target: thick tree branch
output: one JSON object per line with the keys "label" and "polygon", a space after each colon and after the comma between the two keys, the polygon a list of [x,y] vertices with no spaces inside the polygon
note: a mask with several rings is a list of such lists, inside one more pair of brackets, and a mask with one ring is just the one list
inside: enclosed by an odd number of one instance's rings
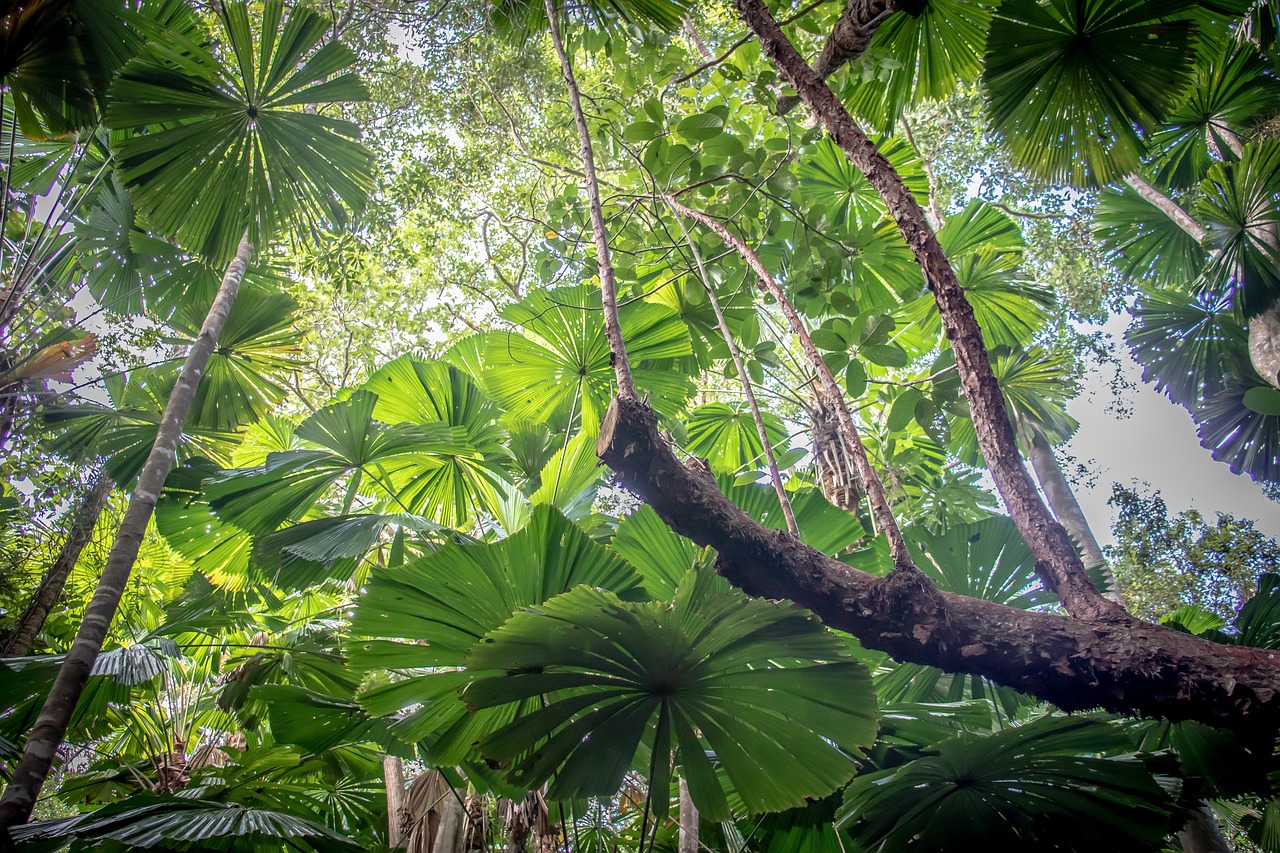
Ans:
{"label": "thick tree branch", "polygon": [[1037,571],[1071,614],[1081,618],[1129,621],[1123,609],[1101,596],[1088,577],[1068,535],[1043,504],[1020,456],[1008,414],[972,309],[924,213],[891,164],[863,132],[831,90],[805,62],[781,30],[761,0],[734,0],[736,8],[759,40],[764,51],[826,129],[832,140],[867,177],[887,206],[935,296],[945,333],[956,354],[958,368],[980,447],[1007,508],[1037,560]]}
{"label": "thick tree branch", "polygon": [[603,420],[597,453],[618,474],[621,484],[639,494],[674,531],[718,552],[717,571],[752,595],[791,599],[814,611],[828,626],[853,633],[868,647],[885,651],[896,659],[979,675],[1024,691],[1071,711],[1100,707],[1117,712],[1194,720],[1231,729],[1270,744],[1280,720],[1280,652],[1222,645],[1132,619],[1092,623],[1041,612],[1025,611],[936,590],[916,572],[896,572],[877,578],[817,552],[786,533],[759,526],[720,492],[713,478],[697,464],[681,465],[658,430],[656,414],[639,402],[615,398]]}

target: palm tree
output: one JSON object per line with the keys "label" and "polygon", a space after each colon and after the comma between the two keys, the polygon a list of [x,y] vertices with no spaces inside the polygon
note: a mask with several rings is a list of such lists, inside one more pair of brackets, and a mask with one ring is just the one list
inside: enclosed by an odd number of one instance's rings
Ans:
{"label": "palm tree", "polygon": [[[152,132],[125,137],[119,152],[121,178],[154,227],[214,262],[227,264],[218,289],[168,401],[156,437],[72,651],[62,667],[0,806],[0,824],[7,828],[28,817],[117,608],[164,481],[172,467],[181,433],[220,333],[230,312],[256,245],[264,245],[279,228],[318,218],[343,221],[345,204],[357,207],[363,198],[369,158],[352,139],[356,130],[349,124],[292,109],[302,104],[358,98],[364,93],[354,76],[339,74],[355,56],[335,42],[316,49],[327,33],[327,23],[303,8],[285,16],[282,2],[267,4],[262,22],[263,53],[258,59],[246,6],[228,4],[220,11],[231,56],[222,57],[180,35],[151,44],[152,53],[131,61],[114,82],[106,119],[118,129],[150,127]],[[190,143],[199,137],[213,144],[197,150]]]}

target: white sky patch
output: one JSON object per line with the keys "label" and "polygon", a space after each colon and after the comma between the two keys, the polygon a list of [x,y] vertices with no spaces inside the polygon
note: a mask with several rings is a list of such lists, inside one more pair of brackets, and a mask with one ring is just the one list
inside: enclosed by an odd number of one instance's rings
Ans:
{"label": "white sky patch", "polygon": [[1098,475],[1094,488],[1075,487],[1076,494],[1096,536],[1104,545],[1112,543],[1111,528],[1113,513],[1107,503],[1113,482],[1159,490],[1171,514],[1194,507],[1212,523],[1219,511],[1255,520],[1261,533],[1280,539],[1280,504],[1269,500],[1247,475],[1233,475],[1227,465],[1214,461],[1209,451],[1201,446],[1190,414],[1141,380],[1141,369],[1130,355],[1122,337],[1130,318],[1123,314],[1113,316],[1103,328],[1110,334],[1127,378],[1136,384],[1129,401],[1133,414],[1124,420],[1105,410],[1111,398],[1106,371],[1093,371],[1085,377],[1081,395],[1068,404],[1068,411],[1081,422],[1079,431],[1063,449]]}

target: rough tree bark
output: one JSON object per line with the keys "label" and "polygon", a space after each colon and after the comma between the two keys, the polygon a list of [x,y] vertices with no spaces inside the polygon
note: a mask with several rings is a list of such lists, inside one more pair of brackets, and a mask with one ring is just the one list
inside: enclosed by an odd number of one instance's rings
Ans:
{"label": "rough tree bark", "polygon": [[673,530],[718,551],[718,571],[750,594],[791,599],[813,610],[826,622],[899,659],[982,676],[1025,691],[1068,710],[1100,707],[1117,712],[1195,720],[1232,729],[1243,737],[1269,744],[1280,724],[1280,652],[1217,644],[1140,621],[1100,595],[1086,574],[1065,529],[1049,514],[1022,462],[974,315],[921,209],[892,168],[821,80],[804,64],[759,0],[734,0],[762,46],[852,162],[862,170],[886,202],[935,295],[947,337],[952,344],[982,450],[1011,515],[1036,557],[1038,572],[1067,608],[1072,617],[1018,610],[937,590],[914,571],[873,577],[816,552],[786,534],[762,528],[726,499],[706,471],[680,464],[657,429],[656,415],[637,400],[615,399],[603,421],[597,452],[618,473],[621,483],[643,497]]}
{"label": "rough tree bark", "polygon": [[1101,596],[1088,577],[1064,527],[1049,512],[1023,464],[1005,406],[974,313],[922,209],[889,162],[856,123],[832,91],[807,64],[781,30],[761,0],[734,0],[734,5],[758,39],[763,50],[851,162],[862,171],[885,204],[920,267],[938,306],[945,335],[951,343],[977,435],[978,443],[1010,515],[1035,556],[1039,574],[1070,614],[1086,619],[1127,621],[1129,616],[1113,602]]}
{"label": "rough tree bark", "polygon": [[138,480],[93,597],[88,606],[79,629],[27,741],[24,752],[0,801],[0,845],[9,841],[8,828],[28,820],[37,797],[46,778],[118,608],[163,484],[174,464],[177,448],[198,386],[235,299],[253,250],[246,236],[240,243],[235,257],[228,266],[200,332],[185,361],[165,409],[153,446]]}
{"label": "rough tree bark", "polygon": [[[901,0],[849,0],[846,10],[837,20],[812,68],[821,79],[825,80],[846,64],[857,58],[866,50],[880,25],[894,12],[903,11],[918,16],[924,7],[924,0],[905,2]],[[799,104],[801,99],[798,95],[788,95],[778,98],[776,108],[779,115],[786,115]]]}
{"label": "rough tree bark", "polygon": [[718,552],[717,571],[752,595],[791,599],[815,612],[827,625],[856,635],[866,646],[887,652],[896,659],[981,675],[1073,711],[1101,707],[1115,712],[1195,720],[1236,730],[1242,736],[1270,743],[1280,722],[1280,652],[1223,645],[1133,619],[1087,621],[1047,613],[1023,611],[941,591],[921,582],[918,573],[896,572],[882,578],[869,575],[807,547],[786,533],[762,528],[720,493],[713,478],[697,465],[682,466],[658,430],[656,415],[639,401],[615,399],[604,418],[596,452],[617,474],[622,485],[638,493],[674,531]]}
{"label": "rough tree bark", "polygon": [[24,656],[29,653],[46,619],[57,603],[68,579],[85,547],[92,537],[98,521],[108,502],[114,483],[104,470],[100,469],[92,486],[71,515],[66,537],[56,558],[43,577],[31,601],[23,613],[16,628],[9,638],[0,654],[6,657]]}

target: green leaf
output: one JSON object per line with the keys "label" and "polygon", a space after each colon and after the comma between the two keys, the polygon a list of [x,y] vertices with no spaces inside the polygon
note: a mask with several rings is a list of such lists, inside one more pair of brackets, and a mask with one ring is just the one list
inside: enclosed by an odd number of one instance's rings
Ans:
{"label": "green leaf", "polygon": [[1264,415],[1280,415],[1280,392],[1273,388],[1259,386],[1248,389],[1242,397],[1241,402],[1251,411]]}
{"label": "green leaf", "polygon": [[676,132],[690,142],[703,142],[714,138],[723,133],[725,124],[723,117],[714,113],[709,112],[687,116],[676,125]]}
{"label": "green leaf", "polygon": [[838,818],[866,847],[909,851],[951,849],[1100,849],[1160,850],[1172,827],[1169,815],[1174,803],[1137,757],[1126,734],[1116,726],[1086,718],[1048,718],[985,736],[964,733],[938,744],[929,755],[896,768],[860,775],[847,790]]}
{"label": "green leaf", "polygon": [[851,359],[845,374],[845,382],[846,390],[850,400],[855,400],[861,397],[866,391],[868,378],[866,370],[859,359]]}
{"label": "green leaf", "polygon": [[[690,453],[707,459],[714,471],[738,472],[746,468],[762,469],[765,463],[764,450],[755,421],[748,407],[742,404],[711,403],[695,408],[684,422],[688,437],[684,448]],[[775,449],[784,446],[789,436],[783,424],[774,414],[761,412],[770,443]]]}
{"label": "green leaf", "polygon": [[[329,21],[302,5],[283,16],[282,0],[268,0],[263,18],[270,22],[259,48],[252,36],[246,4],[226,5],[226,55],[215,55],[209,48],[177,38],[149,42],[149,53],[126,64],[113,83],[107,119],[112,129],[137,131],[119,144],[120,175],[151,226],[219,267],[231,260],[243,235],[261,249],[281,227],[305,234],[325,222],[338,226],[347,221],[349,210],[362,208],[371,186],[369,153],[355,141],[358,133],[352,123],[295,109],[299,106],[362,99],[367,94],[354,75],[341,72],[356,59],[354,52],[329,38]],[[261,52],[260,63],[249,59]]]}
{"label": "green leaf", "polygon": [[922,392],[915,388],[908,388],[896,397],[891,404],[885,425],[887,430],[896,432],[906,428],[915,418],[916,405],[922,398]]}
{"label": "green leaf", "polygon": [[906,367],[910,362],[910,357],[901,345],[894,343],[880,345],[865,345],[858,348],[859,355],[872,363],[885,367],[896,368]]}
{"label": "green leaf", "polygon": [[987,38],[986,63],[983,75],[993,124],[1019,166],[1047,182],[1094,186],[1114,182],[1137,169],[1144,148],[1140,131],[1151,131],[1172,112],[1193,79],[1193,24],[1177,17],[1194,7],[1191,2],[1099,0],[1008,0],[999,6]]}
{"label": "green leaf", "polygon": [[[707,750],[712,750],[734,788],[751,812],[797,807],[842,785],[856,769],[850,754],[869,743],[877,727],[868,672],[810,614],[748,597],[706,571],[686,574],[672,602],[627,603],[606,592],[582,586],[511,619],[472,651],[470,666],[509,673],[475,680],[464,693],[471,708],[489,708],[541,696],[545,703],[482,740],[481,750],[497,760],[513,762],[512,777],[526,788],[550,781],[549,795],[558,799],[613,794],[626,772],[637,764],[642,741],[653,744],[652,768],[669,768],[673,747],[697,808],[713,820],[729,816],[723,790],[708,765]],[[666,811],[661,797],[654,805],[659,816]]]}
{"label": "green leaf", "polygon": [[[600,290],[585,285],[538,292],[503,311],[504,318],[521,326],[525,333],[493,332],[482,336],[485,390],[513,417],[568,426],[570,420],[580,418],[584,431],[595,431],[613,393],[614,371],[600,318]],[[670,309],[653,303],[632,301],[620,309],[620,320],[637,387],[650,393],[653,406],[667,417],[679,410],[693,389],[684,372],[673,370],[675,360],[693,353],[687,328]]]}

